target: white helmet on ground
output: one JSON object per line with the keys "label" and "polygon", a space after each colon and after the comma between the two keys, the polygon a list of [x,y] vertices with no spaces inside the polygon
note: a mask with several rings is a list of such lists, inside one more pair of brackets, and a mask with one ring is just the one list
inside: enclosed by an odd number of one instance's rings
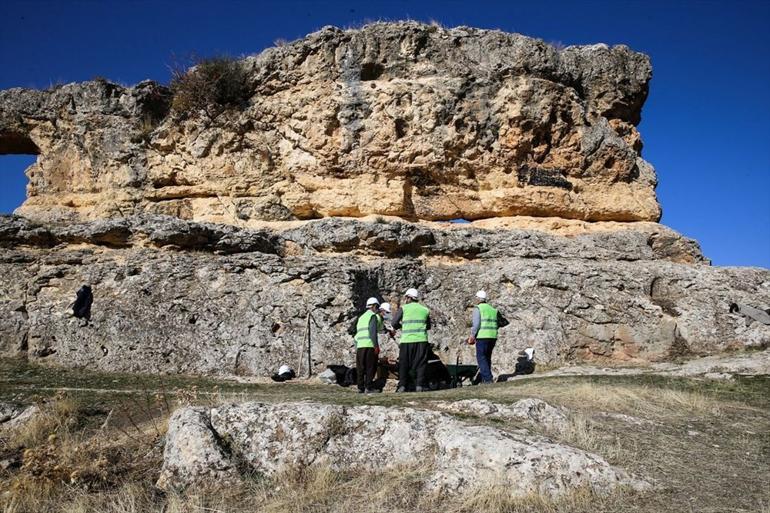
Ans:
{"label": "white helmet on ground", "polygon": [[287,365],[282,365],[278,370],[278,375],[290,373],[292,372],[292,369]]}
{"label": "white helmet on ground", "polygon": [[475,297],[482,300],[486,300],[487,298],[487,294],[485,291],[481,290],[480,290],[476,292]]}
{"label": "white helmet on ground", "polygon": [[389,303],[385,302],[380,305],[380,310],[390,314],[391,312],[391,306]]}
{"label": "white helmet on ground", "polygon": [[366,303],[366,307],[369,307],[373,305],[379,305],[379,301],[374,297],[370,297],[367,301]]}
{"label": "white helmet on ground", "polygon": [[418,300],[419,298],[419,293],[416,288],[411,288],[406,291],[405,296],[409,297],[413,299]]}

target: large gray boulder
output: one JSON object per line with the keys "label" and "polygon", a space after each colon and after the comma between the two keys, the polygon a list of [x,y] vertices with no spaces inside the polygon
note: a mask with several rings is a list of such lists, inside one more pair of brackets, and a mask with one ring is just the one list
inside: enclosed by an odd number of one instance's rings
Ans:
{"label": "large gray boulder", "polygon": [[269,404],[246,403],[212,408],[185,408],[175,412],[169,423],[163,466],[158,485],[165,489],[182,487],[211,478],[230,480],[237,479],[240,472],[248,471],[270,476],[289,465],[328,465],[335,470],[392,468],[402,465],[416,465],[424,469],[425,485],[429,488],[454,493],[482,483],[503,484],[515,496],[536,492],[553,498],[576,488],[589,487],[598,492],[607,492],[619,486],[647,489],[650,485],[608,464],[602,457],[537,436],[522,430],[506,430],[466,423],[446,414],[416,409],[373,406],[348,407],[314,403]]}

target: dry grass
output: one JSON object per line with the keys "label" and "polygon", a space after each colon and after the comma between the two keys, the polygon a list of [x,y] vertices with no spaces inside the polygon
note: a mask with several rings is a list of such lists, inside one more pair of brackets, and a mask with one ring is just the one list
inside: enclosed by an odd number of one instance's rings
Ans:
{"label": "dry grass", "polygon": [[[767,492],[770,415],[765,407],[769,381],[739,381],[717,385],[692,380],[608,379],[603,381],[590,377],[525,380],[485,387],[471,387],[428,394],[385,394],[363,397],[339,387],[293,384],[241,386],[175,377],[172,383],[146,378],[154,392],[135,394],[94,394],[93,389],[132,388],[137,378],[130,376],[75,375],[75,371],[55,372],[41,368],[24,368],[26,382],[15,385],[16,370],[10,369],[3,376],[0,365],[0,392],[13,399],[29,389],[29,381],[51,387],[70,386],[75,379],[90,390],[73,397],[61,396],[44,404],[41,418],[11,436],[0,435],[0,460],[18,458],[18,466],[0,472],[0,513],[103,513],[328,512],[406,512],[443,513],[498,512],[559,513],[563,512],[670,513],[685,511],[770,513],[770,496]],[[327,467],[291,468],[271,478],[250,477],[240,486],[212,488],[197,487],[180,494],[164,494],[153,487],[161,464],[161,439],[169,411],[179,404],[216,404],[254,400],[273,402],[308,400],[341,404],[375,404],[395,407],[412,401],[417,407],[429,407],[430,401],[484,398],[499,403],[526,397],[538,397],[571,410],[569,427],[555,437],[596,453],[639,476],[657,481],[659,489],[640,497],[624,490],[609,496],[598,496],[585,489],[553,501],[536,495],[512,498],[507,487],[488,482],[459,495],[436,494],[424,488],[425,468],[355,469],[349,472],[334,472]],[[627,423],[621,419],[595,415],[602,410],[655,421],[647,424]],[[467,417],[466,422],[487,423],[505,429],[521,426]],[[172,390],[168,395],[153,390]]]}
{"label": "dry grass", "polygon": [[550,402],[563,405],[574,410],[595,412],[599,411],[623,413],[639,417],[663,417],[668,418],[672,415],[683,414],[706,414],[719,417],[724,403],[711,396],[694,391],[671,389],[640,385],[610,385],[587,382],[555,387],[550,382],[534,380],[506,390],[502,393],[495,391],[498,398],[502,395],[529,397],[538,397]]}
{"label": "dry grass", "polygon": [[507,487],[493,483],[481,484],[461,494],[449,495],[424,489],[422,480],[425,470],[418,467],[401,467],[381,471],[337,472],[322,464],[303,468],[289,468],[270,479],[259,479],[228,487],[199,487],[186,493],[159,494],[150,483],[128,483],[114,490],[87,493],[74,487],[65,487],[37,496],[15,497],[1,509],[2,513],[194,513],[199,512],[244,513],[257,511],[265,513],[291,513],[346,512],[371,513],[386,511],[394,513],[419,511],[425,513],[529,513],[596,512],[609,505],[616,505],[627,499],[627,492],[621,491],[614,495],[600,496],[587,489],[579,489],[556,500],[533,494],[522,497],[512,497]]}
{"label": "dry grass", "polygon": [[25,447],[36,444],[46,439],[50,436],[63,431],[67,431],[74,426],[75,413],[78,408],[77,402],[64,395],[60,395],[39,405],[40,412],[12,432],[11,445]]}

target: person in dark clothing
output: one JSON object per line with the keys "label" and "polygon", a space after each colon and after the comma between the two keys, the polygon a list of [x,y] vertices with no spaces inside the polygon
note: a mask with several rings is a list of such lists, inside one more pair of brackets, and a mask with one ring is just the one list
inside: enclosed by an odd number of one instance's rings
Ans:
{"label": "person in dark clothing", "polygon": [[380,308],[379,301],[373,297],[368,299],[366,305],[367,309],[359,318],[357,322],[355,339],[356,343],[356,368],[358,389],[359,393],[376,393],[382,391],[373,387],[373,382],[375,377],[379,352],[378,333],[384,330],[383,320],[380,314]]}
{"label": "person in dark clothing", "polygon": [[476,293],[476,306],[473,310],[471,334],[468,340],[468,344],[476,346],[477,362],[482,383],[488,384],[494,382],[491,370],[491,361],[492,353],[496,344],[498,335],[498,328],[509,324],[499,311],[487,303],[487,295],[485,291],[481,290]]}
{"label": "person in dark clothing", "polygon": [[418,302],[419,294],[416,289],[410,288],[405,295],[405,303],[395,314],[392,320],[393,329],[401,329],[401,336],[399,344],[399,382],[396,392],[407,392],[410,371],[415,372],[415,391],[422,392],[426,390],[425,376],[428,362],[429,348],[427,331],[431,328],[429,309]]}
{"label": "person in dark clothing", "polygon": [[89,324],[91,315],[91,309],[93,301],[93,296],[91,287],[88,285],[83,285],[76,293],[76,299],[72,305],[73,311],[73,315],[77,318],[86,320],[83,326],[87,326]]}

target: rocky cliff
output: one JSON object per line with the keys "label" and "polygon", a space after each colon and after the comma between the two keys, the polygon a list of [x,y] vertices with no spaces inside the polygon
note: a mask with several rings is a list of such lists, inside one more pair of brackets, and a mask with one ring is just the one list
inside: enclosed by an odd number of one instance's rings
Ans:
{"label": "rocky cliff", "polygon": [[661,212],[654,194],[656,179],[652,167],[640,157],[641,141],[636,128],[651,76],[649,59],[624,47],[599,45],[556,49],[545,42],[516,34],[467,28],[446,29],[414,23],[380,23],[349,31],[327,27],[298,41],[240,61],[247,83],[241,106],[183,117],[170,112],[170,90],[149,81],[130,88],[101,81],[67,85],[46,91],[14,89],[0,93],[0,153],[32,153],[40,156],[29,172],[29,197],[18,213],[39,219],[62,218],[85,220],[148,213],[166,214],[192,220],[237,224],[259,221],[379,214],[431,220],[527,215],[598,221],[658,221]]}
{"label": "rocky cliff", "polygon": [[[760,269],[714,268],[704,264],[696,243],[654,223],[631,229],[566,236],[531,230],[499,230],[378,220],[324,219],[287,228],[254,230],[161,217],[138,217],[64,225],[37,224],[22,218],[0,218],[0,276],[3,282],[0,324],[2,351],[69,365],[81,365],[108,370],[266,375],[285,362],[297,367],[305,347],[306,313],[312,313],[311,338],[315,372],[329,363],[352,363],[353,343],[348,330],[370,295],[397,302],[407,287],[419,286],[434,317],[431,339],[446,360],[474,361],[472,351],[459,342],[467,336],[473,292],[483,286],[512,322],[501,333],[495,370],[512,371],[517,351],[532,344],[540,361],[553,364],[587,360],[640,362],[716,353],[733,349],[768,346],[770,327],[730,312],[730,303],[770,304],[770,271]],[[67,309],[81,283],[94,284],[93,324],[85,327]],[[388,355],[396,357],[395,343],[382,341]]]}
{"label": "rocky cliff", "polygon": [[[328,27],[299,41],[241,60],[250,95],[243,103],[213,112],[176,113],[169,89],[147,81],[129,89],[100,80],[41,92],[17,89],[0,92],[0,153],[36,153],[38,162],[29,169],[28,199],[14,216],[0,218],[0,353],[111,370],[264,375],[285,362],[297,367],[305,345],[307,313],[311,313],[312,369],[321,371],[327,363],[352,363],[350,326],[370,295],[396,302],[407,287],[419,287],[433,313],[431,339],[444,359],[472,361],[471,349],[464,347],[473,293],[483,287],[512,322],[501,333],[495,371],[512,371],[517,350],[534,345],[541,363],[589,360],[644,362],[770,345],[770,327],[731,311],[731,303],[770,308],[770,270],[710,267],[696,243],[659,224],[654,171],[640,156],[641,143],[636,129],[650,76],[649,59],[624,47],[589,46],[558,50],[538,40],[501,32],[400,23],[372,25],[348,32]],[[83,283],[94,285],[93,323],[82,327],[67,308]],[[435,222],[452,217],[487,218],[466,226]]]}

